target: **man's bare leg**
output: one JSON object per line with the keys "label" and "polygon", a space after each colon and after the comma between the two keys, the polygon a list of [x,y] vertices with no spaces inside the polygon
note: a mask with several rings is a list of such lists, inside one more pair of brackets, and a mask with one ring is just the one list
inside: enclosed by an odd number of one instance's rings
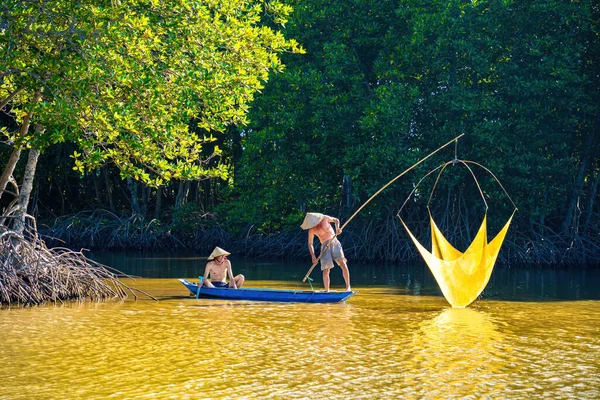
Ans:
{"label": "man's bare leg", "polygon": [[[241,288],[244,282],[245,282],[245,278],[244,275],[240,274],[238,274],[238,275],[234,277],[234,280],[237,288]],[[230,289],[231,288],[234,287],[233,286],[231,282],[229,284]]]}
{"label": "man's bare leg", "polygon": [[342,270],[343,277],[345,281],[346,285],[346,291],[351,291],[350,278],[349,270],[347,266],[346,261],[347,260],[343,259],[338,262],[338,264]]}
{"label": "man's bare leg", "polygon": [[245,276],[241,274],[238,274],[234,279],[238,288],[241,288],[243,285],[245,281]]}
{"label": "man's bare leg", "polygon": [[323,273],[324,292],[329,292],[330,286],[330,268],[327,268],[322,271]]}

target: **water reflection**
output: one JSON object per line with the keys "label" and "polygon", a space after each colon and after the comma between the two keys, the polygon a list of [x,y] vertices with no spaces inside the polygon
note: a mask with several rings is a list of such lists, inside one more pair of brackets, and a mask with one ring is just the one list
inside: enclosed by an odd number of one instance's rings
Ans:
{"label": "water reflection", "polygon": [[[557,269],[535,270],[496,266],[488,284],[482,295],[483,299],[524,300],[551,300],[555,299],[568,300],[600,299],[600,291],[597,284],[600,280],[600,269],[595,268],[569,270]],[[195,278],[203,272],[207,260],[194,254],[150,254],[126,252],[122,253],[108,252],[91,252],[90,257],[132,275],[155,278]],[[405,294],[417,296],[441,296],[441,292],[426,264],[419,262],[401,265],[361,264],[352,261],[350,268],[353,286],[382,285],[399,289]],[[244,274],[247,280],[289,281],[300,282],[310,265],[306,262],[272,261],[274,262],[249,260],[233,255],[231,258],[235,274]],[[343,283],[342,275],[339,270],[332,273],[332,287],[342,287]],[[313,275],[317,289],[322,287],[321,278],[317,271]]]}
{"label": "water reflection", "polygon": [[[600,308],[597,301],[557,302],[514,302],[482,301],[468,309],[450,309],[441,297],[407,295],[404,290],[387,286],[372,288],[357,286],[359,293],[346,304],[290,304],[220,301],[190,298],[185,288],[175,279],[141,279],[135,285],[160,297],[160,303],[149,300],[97,303],[70,303],[66,305],[0,310],[0,399],[174,398],[178,399],[219,398],[336,399],[405,398],[599,398],[600,378]],[[273,288],[295,286],[289,281],[257,281],[255,285]]]}
{"label": "water reflection", "polygon": [[414,382],[408,383],[419,389],[421,395],[431,398],[450,397],[458,393],[489,393],[489,386],[493,386],[495,390],[501,390],[503,386],[496,374],[506,363],[506,356],[503,344],[504,336],[498,329],[491,315],[472,308],[446,308],[435,316],[420,323],[419,328],[414,334],[411,345],[414,350],[413,366],[424,373],[411,376]]}
{"label": "water reflection", "polygon": [[490,345],[501,339],[502,335],[498,330],[490,315],[485,312],[470,308],[446,308],[434,318],[421,323],[420,330],[424,338],[433,344],[437,344],[443,348],[449,345],[452,347],[459,345],[471,348],[475,344],[480,349],[490,349]]}

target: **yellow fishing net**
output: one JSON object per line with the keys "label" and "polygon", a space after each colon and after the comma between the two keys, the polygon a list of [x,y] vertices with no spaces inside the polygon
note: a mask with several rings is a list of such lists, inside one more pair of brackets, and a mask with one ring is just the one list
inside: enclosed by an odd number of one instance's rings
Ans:
{"label": "yellow fishing net", "polygon": [[454,307],[465,307],[472,303],[483,291],[489,280],[496,260],[512,219],[512,216],[492,241],[487,242],[487,213],[473,241],[465,252],[460,252],[451,245],[443,235],[430,215],[432,242],[432,251],[428,251],[416,238],[402,220],[401,221],[435,278],[446,299]]}
{"label": "yellow fishing net", "polygon": [[[487,232],[487,203],[477,180],[468,164],[477,165],[489,172],[500,185],[511,202],[512,201],[496,177],[486,168],[474,162],[455,159],[429,172],[415,187],[405,202],[404,206],[422,181],[433,172],[439,170],[438,178],[447,166],[459,163],[467,167],[471,173],[486,205],[486,213],[479,229],[473,241],[464,252],[457,250],[444,236],[434,221],[430,212],[431,238],[432,246],[430,252],[417,240],[400,216],[401,208],[397,215],[434,276],[445,297],[453,307],[465,307],[472,303],[481,293],[486,286],[491,276],[493,268],[517,207],[504,226],[492,241],[488,243]],[[437,183],[437,178],[429,198],[430,202]],[[427,206],[429,210],[429,201]]]}

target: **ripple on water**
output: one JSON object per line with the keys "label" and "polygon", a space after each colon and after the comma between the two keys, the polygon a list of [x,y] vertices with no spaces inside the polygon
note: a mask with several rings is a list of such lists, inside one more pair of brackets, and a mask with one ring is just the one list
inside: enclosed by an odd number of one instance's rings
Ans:
{"label": "ripple on water", "polygon": [[3,342],[0,348],[0,391],[2,399],[57,398],[258,398],[374,398],[600,398],[600,352],[600,309],[597,302],[530,303],[481,301],[466,309],[451,309],[439,297],[410,297],[379,288],[363,288],[348,304],[326,305],[228,302],[188,299],[176,283],[164,279],[165,299],[159,303],[148,301],[88,304],[4,310],[0,314],[0,326]]}

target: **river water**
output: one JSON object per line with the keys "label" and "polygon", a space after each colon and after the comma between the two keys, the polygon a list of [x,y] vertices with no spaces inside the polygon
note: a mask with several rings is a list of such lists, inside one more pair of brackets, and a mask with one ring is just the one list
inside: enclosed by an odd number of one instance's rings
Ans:
{"label": "river water", "polygon": [[[450,309],[425,266],[351,266],[353,288],[360,292],[344,304],[289,304],[203,300],[193,299],[175,277],[196,278],[206,261],[195,257],[96,253],[93,257],[142,278],[130,283],[160,298],[158,303],[146,298],[100,303],[87,302],[0,310],[0,399],[89,399],[314,398],[362,399],[381,398],[600,398],[600,275],[597,270],[579,271],[528,271],[497,267],[483,297],[466,309]],[[233,259],[234,273],[244,273],[250,287],[307,288],[299,282],[309,265],[280,262],[253,262]],[[341,271],[332,271],[332,285],[342,288]]]}

